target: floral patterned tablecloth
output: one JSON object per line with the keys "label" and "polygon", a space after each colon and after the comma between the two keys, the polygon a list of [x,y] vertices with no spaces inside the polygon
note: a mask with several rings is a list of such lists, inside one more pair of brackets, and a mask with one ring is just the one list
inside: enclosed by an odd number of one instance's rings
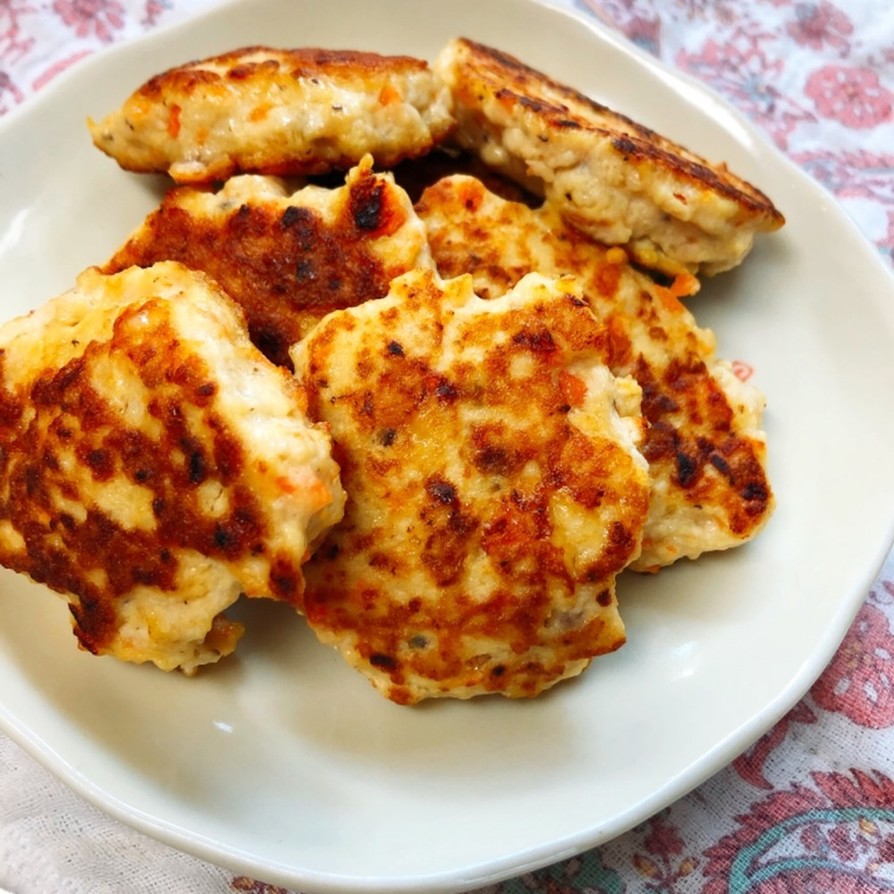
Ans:
{"label": "floral patterned tablecloth", "polygon": [[[751,748],[692,793],[624,835],[578,857],[487,889],[489,893],[701,894],[874,894],[894,888],[894,561],[889,557],[835,658],[801,702]],[[566,5],[615,29],[643,48],[713,87],[761,128],[773,142],[838,197],[888,264],[894,264],[894,3],[890,0],[591,0],[564,0]],[[115,822],[78,798],[5,737],[0,736],[0,885],[17,894],[214,894],[226,892],[285,893],[262,880],[245,878],[180,853]],[[0,116],[32,98],[42,87],[86,56],[212,6],[211,0],[0,0]]]}

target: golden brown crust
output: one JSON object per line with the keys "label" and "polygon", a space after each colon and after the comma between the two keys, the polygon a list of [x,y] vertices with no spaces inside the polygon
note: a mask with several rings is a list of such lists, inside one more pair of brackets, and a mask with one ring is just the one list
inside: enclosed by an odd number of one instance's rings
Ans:
{"label": "golden brown crust", "polygon": [[211,276],[244,310],[253,342],[276,364],[291,367],[287,351],[326,313],[386,295],[391,279],[409,269],[428,263],[425,237],[407,197],[387,175],[375,174],[367,162],[350,171],[345,187],[330,191],[325,202],[276,191],[275,184],[259,183],[256,191],[247,177],[244,190],[234,181],[217,194],[191,187],[175,187],[122,248],[102,268],[109,274],[133,265],[145,267],[163,260],[174,260]]}
{"label": "golden brown crust", "polygon": [[463,37],[460,42],[468,50],[464,58],[473,75],[454,90],[462,102],[474,102],[473,94],[482,82],[494,91],[500,102],[508,106],[520,105],[538,116],[548,130],[561,133],[573,130],[591,131],[610,140],[613,148],[626,162],[635,165],[648,161],[677,177],[726,196],[741,206],[742,214],[757,217],[768,230],[783,225],[784,218],[767,196],[723,166],[717,166],[651,129],[528,66],[510,54]]}
{"label": "golden brown crust", "polygon": [[533,269],[552,276],[573,271],[578,276],[593,310],[610,332],[609,365],[615,374],[634,376],[643,390],[642,411],[647,423],[643,448],[654,484],[650,517],[644,536],[643,553],[634,566],[644,571],[682,558],[743,543],[755,535],[767,521],[775,504],[766,469],[765,441],[756,424],[758,395],[728,380],[715,358],[712,333],[700,329],[672,289],[661,287],[629,267],[624,250],[603,248],[563,223],[552,208],[534,210],[496,197],[474,178],[456,176],[427,189],[416,209],[427,225],[434,259],[444,277],[472,274],[478,294],[497,298]]}
{"label": "golden brown crust", "polygon": [[[28,551],[13,568],[60,592],[75,594],[79,600],[71,605],[79,640],[90,652],[100,653],[117,631],[116,600],[139,584],[172,591],[178,566],[172,547],[193,549],[205,555],[231,558],[248,553],[265,535],[263,516],[255,496],[239,484],[234,489],[229,511],[224,518],[209,519],[197,508],[196,487],[208,476],[224,473],[225,483],[238,482],[245,460],[240,444],[209,408],[218,387],[208,367],[179,347],[163,304],[149,302],[122,313],[109,345],[90,344],[81,356],[58,370],[45,370],[29,391],[4,409],[20,420],[27,404],[32,421],[16,436],[11,435],[8,418],[4,419],[4,455],[0,473],[7,490],[1,513],[27,539]],[[80,522],[70,512],[58,512],[56,493],[78,498],[58,457],[72,452],[98,483],[120,475],[148,490],[157,526],[151,531],[124,529],[99,509],[91,508]],[[118,416],[90,382],[100,356],[122,354],[141,367],[143,384],[154,393],[149,411],[162,427],[161,438],[149,438],[138,430],[122,427]],[[209,413],[209,424],[218,428],[210,454],[193,436],[184,418],[191,412]],[[101,588],[90,582],[90,569],[104,569],[107,583]],[[186,451],[186,465],[174,464],[171,456]],[[295,598],[294,589],[277,584],[280,594]],[[148,326],[134,319],[138,314],[151,320]],[[159,345],[172,346],[170,350],[156,350]]]}
{"label": "golden brown crust", "polygon": [[[155,101],[174,90],[187,98],[208,84],[220,83],[226,80],[246,82],[257,78],[266,83],[272,73],[291,79],[319,77],[331,78],[353,84],[369,76],[383,74],[398,77],[414,72],[425,72],[428,68],[425,61],[405,55],[384,56],[378,53],[313,47],[275,50],[261,45],[252,45],[236,49],[201,60],[194,60],[172,68],[152,77],[136,91],[136,95]],[[221,72],[204,67],[212,62]]]}
{"label": "golden brown crust", "polygon": [[[191,670],[232,650],[242,628],[218,615],[243,592],[298,603],[303,583],[301,568],[312,542],[340,515],[337,472],[329,456],[329,440],[311,428],[303,414],[305,396],[292,377],[268,363],[249,343],[236,307],[207,280],[175,264],[108,277],[87,270],[75,291],[53,300],[36,318],[11,321],[0,336],[0,562],[68,596],[79,642],[90,652]],[[250,425],[260,432],[255,441],[245,433]],[[259,449],[264,430],[273,436]],[[30,353],[33,368],[21,368]]]}
{"label": "golden brown crust", "polygon": [[526,698],[582,670],[593,656],[615,649],[625,641],[614,594],[614,576],[636,556],[647,507],[648,481],[643,460],[618,435],[610,375],[601,393],[595,379],[608,338],[571,286],[527,281],[500,305],[474,298],[465,279],[439,285],[430,273],[419,271],[397,279],[388,298],[326,318],[296,351],[296,369],[308,388],[310,416],[328,422],[349,497],[345,520],[330,533],[307,567],[303,608],[320,639],[333,643],[392,700],[405,704],[435,696],[468,697],[490,691]]}

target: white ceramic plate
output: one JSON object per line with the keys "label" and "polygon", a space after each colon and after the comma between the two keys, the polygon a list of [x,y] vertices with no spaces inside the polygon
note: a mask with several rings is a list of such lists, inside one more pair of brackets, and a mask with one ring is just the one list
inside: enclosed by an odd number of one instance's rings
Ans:
{"label": "white ceramic plate", "polygon": [[894,287],[884,267],[832,200],[770,148],[716,98],[615,38],[562,12],[521,0],[387,0],[254,0],[219,8],[207,17],[89,61],[0,126],[0,275],[4,319],[69,287],[80,268],[104,260],[157,200],[158,181],[126,174],[91,147],[83,119],[107,112],[150,74],[185,60],[253,42],[376,49],[432,57],[449,37],[460,33],[499,46],[715,159],[723,159],[770,194],[788,217],[787,228],[759,245],[740,270],[710,282],[694,305],[700,321],[717,329],[722,355],[748,361],[770,402],[766,417],[779,510],[761,538],[739,551],[679,566],[654,577],[625,577],[619,590],[630,643],[580,678],[529,704],[495,698],[401,709],[383,700],[281,605],[254,605],[242,610],[251,625],[237,657],[191,680],[77,652],[61,599],[9,573],[0,577],[0,725],[70,785],[110,813],[182,849],[261,878],[310,892],[467,890],[571,855],[628,829],[720,769],[795,703],[828,662],[871,583],[892,538],[894,414],[884,412],[894,391]]}

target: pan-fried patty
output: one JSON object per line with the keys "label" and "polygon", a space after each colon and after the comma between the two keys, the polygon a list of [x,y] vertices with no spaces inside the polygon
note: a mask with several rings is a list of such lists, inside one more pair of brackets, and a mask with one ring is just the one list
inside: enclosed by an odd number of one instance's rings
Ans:
{"label": "pan-fried patty", "polygon": [[659,286],[629,266],[623,249],[602,247],[566,224],[553,207],[533,209],[495,196],[476,179],[460,175],[444,179],[424,193],[416,208],[428,228],[431,251],[443,277],[472,274],[477,294],[493,298],[502,295],[532,269],[551,277],[573,272],[579,278],[595,314],[611,332],[610,366],[617,375],[634,375],[643,390],[642,410],[647,423],[643,453],[648,460],[653,483],[642,554],[632,567],[647,571],[707,551],[737,546],[752,538],[767,522],[774,504],[766,469],[766,442],[760,423],[764,400],[758,390],[735,377],[729,364],[716,358],[714,333],[700,327],[672,289]]}
{"label": "pan-fried patty", "polygon": [[615,379],[602,362],[609,338],[569,279],[552,281],[532,274],[499,300],[485,301],[472,294],[470,277],[442,282],[431,271],[414,271],[396,279],[388,297],[327,316],[293,351],[296,373],[308,388],[310,417],[329,424],[348,497],[345,520],[333,529],[306,567],[305,616],[321,641],[337,645],[344,657],[390,699],[407,705],[428,697],[468,697],[491,692],[525,698],[583,670],[594,656],[617,649],[625,639],[616,603],[615,576],[638,555],[649,490],[647,466],[634,445],[640,435],[639,390],[634,381]]}
{"label": "pan-fried patty", "polygon": [[188,672],[233,651],[242,629],[221,615],[242,593],[298,603],[303,585],[302,568],[310,550],[342,515],[344,499],[328,436],[305,417],[306,396],[288,372],[272,365],[250,343],[239,308],[208,279],[172,262],[106,277],[93,268],[80,275],[75,288],[0,328],[0,563],[68,596],[79,643],[91,652]]}
{"label": "pan-fried patty", "polygon": [[723,166],[711,163],[672,141],[531,68],[509,55],[462,37],[448,43],[433,66],[451,88],[458,125],[454,137],[465,148],[478,153],[484,161],[554,202],[568,221],[607,244],[625,244],[641,264],[668,272],[715,273],[737,265],[751,248],[755,234],[779,229],[785,219],[764,194]]}
{"label": "pan-fried patty", "polygon": [[210,275],[244,309],[253,341],[275,364],[289,366],[288,348],[327,312],[386,295],[392,278],[416,266],[432,266],[424,229],[404,191],[395,185],[392,175],[373,173],[369,156],[349,172],[344,186],[332,190],[312,184],[291,193],[280,178],[244,175],[230,179],[220,190],[185,186],[174,188],[102,269],[111,273],[133,265],[148,266],[160,260],[175,260]]}
{"label": "pan-fried patty", "polygon": [[312,48],[284,49],[252,46],[175,67],[151,78],[99,123],[88,121],[94,144],[128,170],[142,172],[167,172],[180,183],[198,183],[227,178],[235,173],[316,174],[352,167],[368,152],[382,168],[422,154],[441,141],[453,125],[447,90],[425,61],[405,56],[386,56],[373,53]]}

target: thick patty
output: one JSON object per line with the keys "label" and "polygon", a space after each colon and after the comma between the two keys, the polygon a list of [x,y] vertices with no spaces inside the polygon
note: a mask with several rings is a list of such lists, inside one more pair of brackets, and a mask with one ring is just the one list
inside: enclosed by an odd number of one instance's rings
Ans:
{"label": "thick patty", "polygon": [[453,125],[448,90],[424,61],[406,56],[387,56],[365,52],[311,48],[283,49],[253,46],[179,66],[152,77],[100,122],[88,122],[95,145],[126,169],[139,172],[166,172],[180,183],[202,183],[226,178],[236,173],[289,174],[317,174],[349,168],[370,153],[382,168],[425,153],[444,138]]}
{"label": "thick patty", "polygon": [[296,372],[308,390],[310,416],[329,425],[348,498],[345,518],[328,536],[307,567],[303,611],[320,640],[332,644],[387,697],[404,705],[434,696],[464,698],[491,692],[527,698],[584,669],[594,656],[617,649],[625,640],[615,594],[615,576],[638,556],[650,491],[646,464],[635,447],[641,433],[638,386],[630,379],[616,379],[604,364],[610,336],[581,298],[574,281],[528,277],[502,298],[486,302],[473,294],[470,277],[441,282],[431,271],[415,271],[396,279],[388,297],[327,316],[293,352]]}
{"label": "thick patty", "polygon": [[79,641],[88,651],[189,672],[232,651],[242,629],[221,615],[242,593],[300,603],[303,587],[302,567],[310,551],[342,514],[344,498],[327,433],[307,420],[305,394],[287,372],[270,364],[250,342],[240,310],[210,280],[173,262],[146,269],[132,268],[110,277],[88,269],[72,289],[30,314],[4,324],[0,334],[0,562],[67,596]]}
{"label": "thick patty", "polygon": [[720,164],[712,163],[671,140],[556,81],[507,54],[467,39],[454,39],[444,49],[433,66],[451,88],[458,126],[454,136],[461,146],[479,154],[488,165],[514,178],[555,205],[569,222],[604,243],[625,245],[641,264],[671,273],[684,272],[715,273],[738,265],[751,248],[755,234],[776,230],[785,223],[782,215],[762,192]]}

